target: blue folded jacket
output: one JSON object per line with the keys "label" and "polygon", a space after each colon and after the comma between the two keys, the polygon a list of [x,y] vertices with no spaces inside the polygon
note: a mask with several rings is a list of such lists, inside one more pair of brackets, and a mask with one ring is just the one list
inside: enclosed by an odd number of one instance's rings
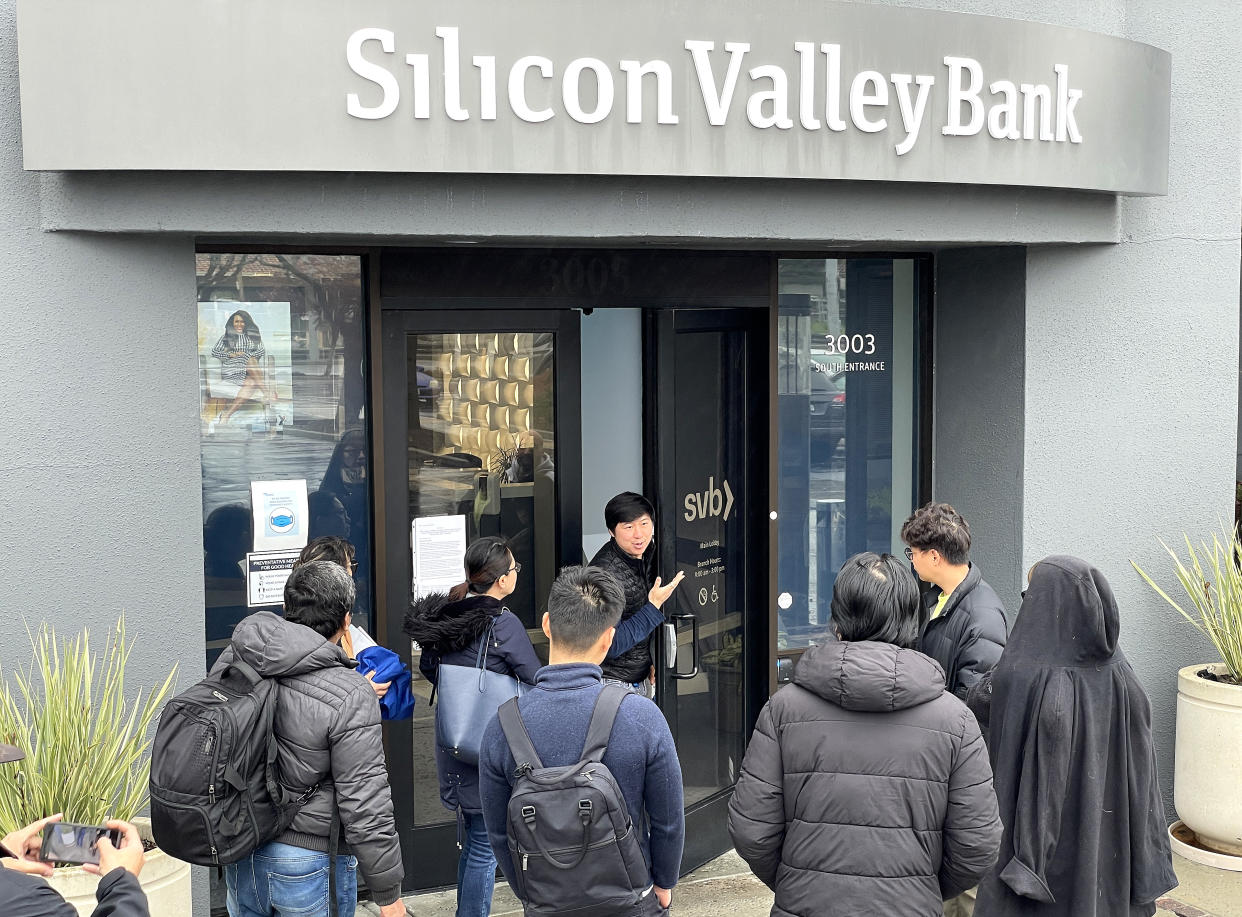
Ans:
{"label": "blue folded jacket", "polygon": [[382,720],[398,720],[411,717],[415,703],[411,687],[411,674],[395,652],[379,646],[372,646],[357,652],[359,674],[365,676],[374,671],[373,681],[377,683],[390,682],[389,690],[379,700]]}

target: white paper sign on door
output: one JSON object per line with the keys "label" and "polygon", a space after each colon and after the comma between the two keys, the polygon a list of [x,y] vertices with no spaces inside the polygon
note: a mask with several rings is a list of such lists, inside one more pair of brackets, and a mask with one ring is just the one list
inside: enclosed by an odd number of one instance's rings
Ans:
{"label": "white paper sign on door", "polygon": [[446,591],[465,580],[463,561],[466,545],[466,515],[448,515],[417,518],[411,522],[412,572],[411,593],[416,599],[434,592]]}
{"label": "white paper sign on door", "polygon": [[253,548],[254,552],[299,549],[306,545],[308,537],[308,520],[307,485],[305,478],[296,480],[262,481],[251,482],[251,491],[254,538]]}

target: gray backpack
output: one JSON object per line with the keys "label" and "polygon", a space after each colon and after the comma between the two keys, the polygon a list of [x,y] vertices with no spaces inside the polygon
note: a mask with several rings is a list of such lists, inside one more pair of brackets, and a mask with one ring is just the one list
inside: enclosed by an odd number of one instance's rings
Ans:
{"label": "gray backpack", "polygon": [[580,762],[566,767],[545,767],[536,753],[514,698],[499,707],[498,717],[516,764],[516,778],[507,809],[508,846],[517,874],[511,878],[528,916],[571,915],[578,917],[607,917],[633,914],[642,899],[652,894],[649,870],[622,794],[611,772],[601,763],[620,705],[629,692],[623,686],[608,684],[600,692],[593,711]]}

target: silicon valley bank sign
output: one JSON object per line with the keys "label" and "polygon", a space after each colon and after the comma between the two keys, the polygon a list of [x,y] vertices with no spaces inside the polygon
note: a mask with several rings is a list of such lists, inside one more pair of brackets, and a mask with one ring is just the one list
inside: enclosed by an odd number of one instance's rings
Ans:
{"label": "silicon valley bank sign", "polygon": [[[126,169],[433,172],[806,178],[1066,187],[1130,194],[1162,194],[1167,187],[1170,57],[1156,48],[1107,36],[1034,23],[889,6],[813,0],[776,0],[758,7],[733,0],[693,5],[640,0],[600,3],[365,0],[347,5],[323,0],[185,0],[153,10],[136,0],[18,0],[24,161],[27,169]],[[135,21],[143,23],[141,43],[133,42]]]}
{"label": "silicon valley bank sign", "polygon": [[[933,74],[888,73],[864,70],[843,81],[840,44],[794,41],[792,50],[798,61],[793,73],[777,63],[744,64],[752,45],[744,42],[724,42],[719,71],[713,62],[718,44],[708,40],[688,40],[683,43],[692,64],[693,90],[676,93],[692,99],[693,117],[703,117],[714,127],[727,127],[743,71],[749,81],[743,115],[754,129],[794,129],[791,105],[796,106],[799,129],[885,133],[896,108],[903,134],[893,149],[899,157],[913,150],[928,114],[928,97],[938,78]],[[1068,65],[1054,64],[1055,83],[1016,83],[1005,78],[986,82],[978,60],[946,55],[947,106],[939,133],[948,136],[974,136],[984,129],[992,139],[1082,143],[1075,110],[1084,93],[1070,86]],[[582,57],[565,64],[557,87],[557,65],[548,57],[530,54],[515,61],[506,73],[507,101],[513,116],[529,123],[545,123],[558,115],[547,96],[559,96],[564,114],[581,124],[597,124],[613,116],[618,99],[613,67],[598,58]],[[457,27],[437,27],[434,34],[444,44],[436,60],[444,74],[442,98],[432,101],[430,53],[405,53],[403,62],[412,69],[409,116],[428,121],[433,113],[456,121],[470,120],[472,111],[463,104],[460,37]],[[395,115],[401,102],[401,80],[383,61],[369,60],[363,51],[368,42],[375,42],[386,56],[395,52],[395,33],[384,28],[364,28],[352,34],[345,45],[350,70],[379,88],[378,104],[364,104],[359,93],[346,95],[347,114],[362,119],[381,119]],[[682,123],[673,103],[675,73],[669,61],[624,59],[616,63],[624,84],[626,124],[644,124],[644,79],[654,81],[656,102],[653,120],[662,126]],[[470,61],[478,71],[478,93],[473,102],[478,119],[498,120],[497,57],[477,54]],[[540,87],[538,108],[532,103],[527,84],[531,74],[554,85]]]}

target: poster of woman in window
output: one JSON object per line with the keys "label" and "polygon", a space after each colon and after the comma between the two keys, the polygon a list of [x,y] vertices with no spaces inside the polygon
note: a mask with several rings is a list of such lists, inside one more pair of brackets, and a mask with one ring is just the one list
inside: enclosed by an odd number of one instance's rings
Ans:
{"label": "poster of woman in window", "polygon": [[202,400],[202,420],[209,435],[224,430],[280,432],[293,423],[290,303],[286,302],[211,301],[199,303],[198,337]]}

